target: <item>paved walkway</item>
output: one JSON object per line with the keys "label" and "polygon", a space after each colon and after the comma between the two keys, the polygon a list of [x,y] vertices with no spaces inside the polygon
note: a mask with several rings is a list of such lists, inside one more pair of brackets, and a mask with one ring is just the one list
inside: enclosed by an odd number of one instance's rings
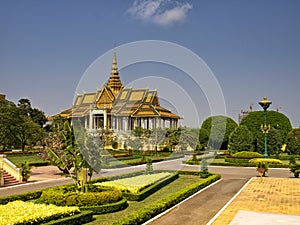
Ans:
{"label": "paved walkway", "polygon": [[251,181],[224,210],[212,223],[212,225],[224,225],[228,224],[235,225],[245,225],[264,224],[281,224],[296,225],[300,224],[300,179],[290,178],[264,178],[262,179],[255,177]]}
{"label": "paved walkway", "polygon": [[[277,224],[271,218],[276,218],[276,221],[281,221],[281,224],[296,224],[291,222],[296,219],[299,221],[300,211],[300,179],[290,178],[292,176],[287,169],[270,169],[269,174],[270,178],[264,178],[261,184],[259,178],[255,178],[242,191],[222,213],[218,213],[222,208],[248,181],[252,177],[257,175],[255,168],[214,167],[210,167],[209,171],[220,173],[223,177],[221,181],[181,204],[163,216],[149,223],[153,225],[157,224],[161,225],[166,224],[204,225],[211,221],[212,225],[216,225],[220,224],[241,225],[257,224],[257,220],[255,223],[250,223],[250,219],[258,218],[261,224]],[[55,167],[48,166],[46,167],[40,167],[32,169],[32,176],[27,184],[4,188],[0,188],[0,196],[4,196],[16,194],[69,183],[73,181],[58,174],[61,172]],[[143,169],[143,167],[139,166],[124,169],[112,170],[103,170],[101,174],[95,177],[106,176],[139,169]],[[200,167],[190,166],[181,169],[190,170],[199,170]],[[167,164],[156,164],[163,167]],[[263,223],[261,222],[273,221],[272,223]],[[210,220],[217,215],[214,221]],[[271,178],[273,177],[283,177],[281,178]],[[261,212],[268,213],[263,215]]]}

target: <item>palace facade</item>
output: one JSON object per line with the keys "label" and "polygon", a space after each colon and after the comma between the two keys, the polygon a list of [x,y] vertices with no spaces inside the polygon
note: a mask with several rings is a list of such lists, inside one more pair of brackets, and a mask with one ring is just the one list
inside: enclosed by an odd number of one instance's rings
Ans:
{"label": "palace facade", "polygon": [[114,48],[114,52],[112,64],[112,69],[108,80],[101,90],[96,91],[98,92],[78,94],[77,95],[72,108],[62,111],[59,115],[67,118],[80,120],[86,129],[90,131],[101,129],[111,129],[119,131],[127,131],[132,130],[137,127],[148,129],[161,128],[177,128],[180,116],[161,106],[159,100],[158,94],[156,90],[150,90],[146,88],[141,89],[125,88],[120,79],[117,64],[116,50]]}

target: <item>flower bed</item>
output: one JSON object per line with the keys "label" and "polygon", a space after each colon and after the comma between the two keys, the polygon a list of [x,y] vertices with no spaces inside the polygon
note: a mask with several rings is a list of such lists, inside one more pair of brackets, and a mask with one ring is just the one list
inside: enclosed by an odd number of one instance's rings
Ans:
{"label": "flower bed", "polygon": [[48,222],[59,218],[72,216],[75,214],[80,213],[79,207],[60,207],[52,205],[40,204],[35,204],[31,202],[25,202],[17,200],[19,201],[10,202],[5,205],[0,205],[0,225],[4,225],[11,224],[9,225],[30,224],[39,224],[44,222]]}
{"label": "flower bed", "polygon": [[162,173],[149,174],[145,175],[141,175],[133,177],[125,178],[111,181],[107,181],[99,183],[95,184],[101,186],[106,187],[112,187],[122,191],[133,193],[135,194],[139,192],[149,186],[167,177],[171,176],[171,173],[167,172],[160,172]]}

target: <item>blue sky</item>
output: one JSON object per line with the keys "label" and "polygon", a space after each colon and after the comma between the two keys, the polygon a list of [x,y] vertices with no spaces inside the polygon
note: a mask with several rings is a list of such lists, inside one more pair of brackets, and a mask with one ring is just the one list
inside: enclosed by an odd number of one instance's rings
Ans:
{"label": "blue sky", "polygon": [[[227,115],[236,120],[241,109],[248,109],[252,102],[254,110],[260,110],[258,103],[265,95],[273,102],[271,109],[278,109],[289,117],[294,127],[299,127],[300,123],[299,77],[300,65],[300,0],[234,0],[180,1],[158,0],[136,1],[123,0],[101,1],[82,1],[60,0],[28,1],[0,0],[0,74],[1,78],[0,93],[7,94],[7,99],[15,101],[23,97],[29,98],[34,106],[51,115],[71,106],[76,88],[85,71],[93,61],[113,48],[114,44],[118,46],[135,41],[150,40],[161,40],[175,43],[189,49],[201,57],[210,68],[221,86],[225,99]],[[154,66],[157,71],[151,72],[153,65],[147,63],[142,67],[137,65],[120,70],[121,79],[125,81],[129,73],[138,79],[140,74],[147,73],[151,74],[170,73],[171,78],[183,84],[187,81],[173,68]],[[194,121],[189,109],[180,113],[185,117],[183,125],[196,126],[209,114],[204,95],[199,97],[204,105],[197,110],[202,112],[199,117],[200,121]],[[170,88],[170,95],[178,95]],[[106,77],[110,74],[102,74],[98,76]],[[100,88],[103,82],[94,86]],[[120,63],[123,59],[118,57]]]}

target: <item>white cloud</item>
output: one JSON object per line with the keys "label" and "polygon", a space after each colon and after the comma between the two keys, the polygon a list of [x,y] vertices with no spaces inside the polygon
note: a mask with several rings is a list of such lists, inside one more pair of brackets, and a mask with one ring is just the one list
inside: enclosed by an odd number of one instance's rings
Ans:
{"label": "white cloud", "polygon": [[133,4],[127,11],[129,15],[136,19],[142,20],[143,21],[152,22],[156,24],[166,26],[171,25],[185,21],[188,12],[192,9],[192,5],[186,2],[185,3],[181,3],[177,1],[165,0],[135,0]]}

